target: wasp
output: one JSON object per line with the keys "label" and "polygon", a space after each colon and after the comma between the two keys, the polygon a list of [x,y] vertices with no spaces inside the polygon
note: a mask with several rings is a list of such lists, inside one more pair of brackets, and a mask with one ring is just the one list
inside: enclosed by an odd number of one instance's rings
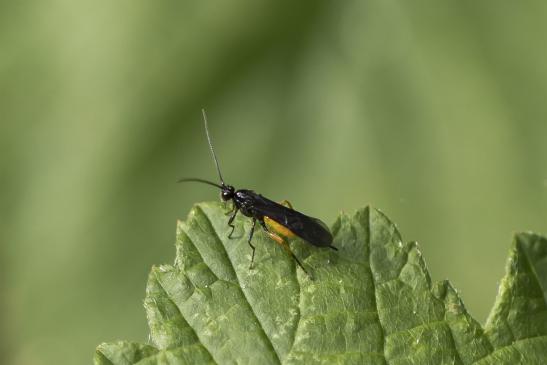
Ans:
{"label": "wasp", "polygon": [[233,223],[238,212],[252,219],[252,224],[247,241],[252,250],[251,261],[249,269],[253,268],[256,247],[252,243],[257,221],[268,236],[285,250],[295,261],[302,270],[309,276],[308,272],[304,267],[302,263],[291,250],[287,240],[294,237],[298,237],[315,246],[327,247],[337,251],[337,247],[332,246],[333,237],[325,223],[318,219],[308,216],[293,209],[292,205],[286,200],[279,203],[273,201],[251,190],[245,189],[236,189],[231,185],[225,183],[220,168],[209,131],[206,112],[202,109],[205,131],[212,157],[220,180],[220,184],[200,178],[183,178],[177,182],[197,182],[210,185],[220,189],[221,200],[225,202],[232,201],[232,209],[229,213],[228,224],[231,230],[227,238],[232,238],[235,227]]}

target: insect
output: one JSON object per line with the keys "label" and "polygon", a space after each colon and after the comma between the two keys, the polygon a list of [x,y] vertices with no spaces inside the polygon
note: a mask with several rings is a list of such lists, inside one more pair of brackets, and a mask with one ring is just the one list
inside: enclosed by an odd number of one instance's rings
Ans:
{"label": "insect", "polygon": [[283,248],[296,262],[305,273],[309,275],[301,262],[291,250],[286,239],[297,236],[314,246],[331,248],[337,250],[332,244],[333,238],[327,226],[320,220],[303,214],[293,209],[291,204],[286,200],[280,203],[275,202],[251,190],[245,189],[236,190],[233,186],[226,184],[222,176],[217,157],[215,153],[209,131],[206,113],[202,108],[205,130],[212,157],[218,173],[220,184],[200,178],[183,178],[177,182],[197,182],[210,185],[220,189],[222,202],[232,201],[232,209],[229,213],[228,226],[232,228],[228,237],[231,238],[235,228],[234,220],[238,212],[252,219],[252,224],[247,241],[252,251],[250,269],[253,268],[256,247],[251,243],[257,222],[262,226],[267,235]]}

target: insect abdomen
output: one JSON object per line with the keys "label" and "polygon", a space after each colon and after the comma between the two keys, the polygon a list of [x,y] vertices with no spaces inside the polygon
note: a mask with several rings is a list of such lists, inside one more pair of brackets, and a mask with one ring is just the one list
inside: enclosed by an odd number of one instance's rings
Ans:
{"label": "insect abdomen", "polygon": [[266,216],[264,216],[264,221],[267,226],[272,230],[281,235],[288,238],[292,238],[296,236],[297,235],[288,228],[282,225],[270,218]]}

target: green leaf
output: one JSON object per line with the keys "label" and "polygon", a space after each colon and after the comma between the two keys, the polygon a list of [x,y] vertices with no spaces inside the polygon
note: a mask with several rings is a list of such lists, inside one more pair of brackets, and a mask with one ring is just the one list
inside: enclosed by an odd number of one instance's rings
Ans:
{"label": "green leaf", "polygon": [[95,365],[155,364],[332,364],[544,364],[547,357],[547,239],[531,234],[518,234],[511,249],[506,275],[501,284],[499,294],[485,329],[469,315],[457,293],[447,280],[432,284],[424,261],[416,243],[404,243],[395,225],[380,211],[370,208],[361,209],[351,216],[342,213],[332,228],[338,252],[317,248],[296,240],[290,246],[313,273],[313,280],[300,270],[285,252],[258,230],[254,240],[257,250],[254,270],[249,270],[251,251],[246,241],[251,222],[244,217],[236,220],[235,238],[229,239],[224,208],[215,202],[195,205],[186,222],[177,222],[176,263],[153,268],[149,276],[145,304],[153,346],[123,342],[99,345],[95,357]]}

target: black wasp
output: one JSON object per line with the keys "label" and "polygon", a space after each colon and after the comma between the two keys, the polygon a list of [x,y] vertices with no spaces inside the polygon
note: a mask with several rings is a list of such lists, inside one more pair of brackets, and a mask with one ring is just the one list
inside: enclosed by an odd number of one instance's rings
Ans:
{"label": "black wasp", "polygon": [[252,219],[252,225],[248,239],[248,243],[252,250],[250,269],[254,266],[255,246],[251,243],[257,221],[261,225],[267,235],[282,247],[296,262],[304,272],[308,274],[303,265],[290,249],[286,239],[297,236],[314,246],[331,248],[337,250],[332,244],[333,238],[327,226],[320,220],[303,214],[293,209],[290,203],[286,200],[280,203],[274,202],[251,190],[243,189],[236,190],[233,186],[229,185],[224,182],[210,136],[205,110],[202,110],[206,135],[214,162],[220,179],[220,184],[198,178],[183,178],[177,182],[198,182],[218,187],[221,191],[221,199],[226,202],[231,200],[233,204],[228,221],[231,231],[228,237],[231,238],[235,228],[233,222],[238,212]]}

